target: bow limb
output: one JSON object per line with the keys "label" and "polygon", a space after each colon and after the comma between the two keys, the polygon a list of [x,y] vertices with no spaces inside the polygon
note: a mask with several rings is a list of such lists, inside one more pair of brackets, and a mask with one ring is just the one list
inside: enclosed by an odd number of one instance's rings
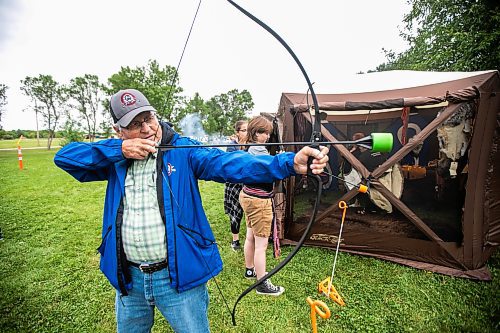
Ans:
{"label": "bow limb", "polygon": [[[229,3],[272,35],[282,44],[295,61],[302,73],[306,81],[313,100],[315,111],[315,119],[311,139],[311,146],[315,148],[319,148],[318,142],[321,140],[321,125],[319,115],[319,108],[316,94],[307,73],[297,56],[284,40],[274,30],[243,8],[231,0],[228,0]],[[257,281],[251,286],[241,293],[241,294],[236,301],[232,313],[232,317],[233,325],[236,325],[235,315],[237,306],[241,299],[261,283],[275,274],[290,262],[290,261],[298,252],[303,245],[309,233],[316,218],[322,191],[320,186],[321,180],[319,176],[311,174],[310,166],[312,159],[311,157],[308,164],[308,176],[312,176],[315,181],[317,189],[317,197],[310,220],[301,238],[295,247],[286,258],[263,277]]]}
{"label": "bow limb", "polygon": [[319,117],[319,107],[316,95],[312,84],[307,73],[304,68],[297,56],[290,47],[284,40],[281,36],[280,36],[271,28],[252,14],[240,6],[232,0],[227,0],[227,1],[245,15],[271,34],[274,38],[275,37],[288,52],[292,57],[300,69],[307,83],[310,92],[312,97],[315,110],[315,121],[313,130],[313,134],[311,140],[313,142],[318,142],[320,139],[321,123]]}

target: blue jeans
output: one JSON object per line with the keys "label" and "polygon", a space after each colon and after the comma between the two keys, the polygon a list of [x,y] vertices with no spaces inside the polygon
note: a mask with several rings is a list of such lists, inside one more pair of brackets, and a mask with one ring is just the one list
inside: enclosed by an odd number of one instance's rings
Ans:
{"label": "blue jeans", "polygon": [[207,314],[209,299],[206,283],[179,294],[176,289],[170,287],[168,268],[152,273],[142,273],[137,267],[130,267],[130,272],[132,277],[133,287],[128,296],[121,297],[117,291],[115,305],[118,333],[135,333],[150,332],[154,322],[154,308],[157,307],[176,333],[201,333],[210,332]]}

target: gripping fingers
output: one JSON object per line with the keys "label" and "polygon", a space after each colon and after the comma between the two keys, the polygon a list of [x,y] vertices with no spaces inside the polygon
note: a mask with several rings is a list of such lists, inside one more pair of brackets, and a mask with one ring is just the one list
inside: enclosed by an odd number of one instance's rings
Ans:
{"label": "gripping fingers", "polygon": [[155,153],[156,151],[156,144],[155,142],[150,140],[145,140],[148,142],[143,143],[143,150],[147,152],[147,154],[151,153]]}
{"label": "gripping fingers", "polygon": [[328,147],[320,147],[321,150],[315,150],[313,157],[314,157],[313,162],[310,166],[312,173],[317,174],[318,174],[322,173],[324,168],[325,168],[329,158],[328,159],[328,154],[329,150]]}
{"label": "gripping fingers", "polygon": [[147,157],[150,153],[155,153],[156,151],[155,142],[150,140],[144,140],[144,139],[137,145],[138,153],[139,155],[142,159]]}
{"label": "gripping fingers", "polygon": [[128,140],[124,140],[122,146],[122,152],[125,157],[131,159],[143,159],[147,157],[149,153],[156,153],[156,145],[154,141],[145,139],[130,139]]}
{"label": "gripping fingers", "polygon": [[320,151],[322,155],[322,157],[317,155],[316,158],[319,158],[319,162],[322,163],[326,163],[328,160],[328,155],[329,149],[328,147],[320,146]]}

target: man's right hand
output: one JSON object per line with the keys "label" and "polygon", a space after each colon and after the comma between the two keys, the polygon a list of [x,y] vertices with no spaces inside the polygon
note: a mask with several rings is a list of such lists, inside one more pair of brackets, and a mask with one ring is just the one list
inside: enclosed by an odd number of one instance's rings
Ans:
{"label": "man's right hand", "polygon": [[133,139],[129,139],[123,140],[122,147],[122,153],[125,158],[130,159],[144,160],[150,153],[154,153],[157,151],[156,146],[156,142],[152,140],[137,138]]}

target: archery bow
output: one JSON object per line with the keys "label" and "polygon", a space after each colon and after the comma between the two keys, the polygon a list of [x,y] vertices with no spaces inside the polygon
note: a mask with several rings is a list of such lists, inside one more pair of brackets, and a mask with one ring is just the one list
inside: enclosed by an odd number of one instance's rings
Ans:
{"label": "archery bow", "polygon": [[[320,119],[318,114],[319,108],[316,94],[307,73],[297,56],[284,40],[274,30],[243,8],[231,0],[227,1],[245,15],[267,31],[281,43],[292,57],[300,69],[306,81],[312,97],[315,110],[315,120],[311,137],[311,142],[309,144],[314,148],[318,149],[321,138],[321,126]],[[237,306],[241,299],[261,283],[275,274],[285,266],[298,252],[304,243],[316,218],[322,191],[320,184],[322,179],[317,175],[313,175],[310,169],[312,158],[309,159],[308,166],[308,176],[312,176],[315,181],[317,189],[317,195],[310,221],[309,222],[301,238],[295,247],[283,261],[282,261],[264,276],[242,292],[236,301],[232,313],[232,322],[236,327],[236,320],[235,315]]]}
{"label": "archery bow", "polygon": [[[227,1],[241,12],[267,31],[281,43],[292,57],[300,69],[306,81],[313,100],[315,114],[311,138],[311,142],[266,143],[261,145],[265,146],[280,145],[278,146],[293,145],[309,145],[313,148],[319,149],[319,145],[354,144],[375,150],[376,143],[375,137],[379,137],[378,141],[384,141],[387,147],[387,137],[380,140],[385,133],[375,133],[370,136],[354,141],[321,142],[321,123],[319,115],[319,107],[316,94],[306,71],[297,56],[284,40],[270,27],[240,6],[231,0]],[[233,325],[236,325],[235,315],[237,306],[241,299],[261,283],[275,274],[291,261],[303,245],[315,221],[319,206],[320,199],[322,194],[321,179],[319,175],[314,175],[311,171],[310,167],[313,158],[309,157],[307,174],[313,181],[317,189],[317,195],[310,220],[301,238],[295,247],[284,260],[251,286],[242,292],[236,301],[231,314]],[[183,148],[222,147],[233,146],[230,144],[217,144],[213,145],[191,145],[187,146],[159,145],[158,148],[164,150]],[[174,77],[175,81],[182,57],[182,55]],[[259,145],[261,144],[237,144],[237,146]],[[226,301],[216,281],[218,289],[226,303]],[[392,147],[392,135],[390,141],[390,146],[389,151]],[[387,151],[379,148],[376,148],[380,151]],[[209,269],[211,275],[215,278],[212,274]],[[197,13],[199,8],[198,4]],[[188,38],[191,32],[190,30]]]}

